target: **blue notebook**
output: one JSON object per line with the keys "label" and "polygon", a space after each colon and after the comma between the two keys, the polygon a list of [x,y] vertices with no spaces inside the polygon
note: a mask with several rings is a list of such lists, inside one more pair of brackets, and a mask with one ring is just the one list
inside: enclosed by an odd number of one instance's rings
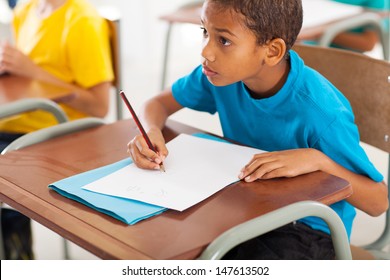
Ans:
{"label": "blue notebook", "polygon": [[[114,172],[132,163],[131,159],[127,158],[118,162],[76,175],[64,179],[56,182],[49,185],[49,187],[62,195],[66,197],[84,204],[98,211],[111,216],[127,224],[132,225],[140,221],[159,214],[168,209],[166,208],[149,204],[134,200],[118,197],[101,194],[82,189],[82,187],[88,184]],[[206,134],[193,134],[196,136],[210,139],[218,141],[226,141],[219,138]]]}
{"label": "blue notebook", "polygon": [[132,225],[142,220],[164,212],[167,208],[162,207],[149,204],[129,199],[105,195],[85,190],[81,188],[87,184],[103,177],[132,163],[131,159],[125,159],[118,162],[89,171],[58,181],[49,185],[49,187],[64,196],[84,204],[96,210],[111,216],[127,224]]}

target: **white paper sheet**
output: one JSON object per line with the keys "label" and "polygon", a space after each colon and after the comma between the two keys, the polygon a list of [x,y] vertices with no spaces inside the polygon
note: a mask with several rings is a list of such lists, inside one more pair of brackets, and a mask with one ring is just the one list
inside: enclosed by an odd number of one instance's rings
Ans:
{"label": "white paper sheet", "polygon": [[332,21],[341,19],[345,18],[359,14],[363,12],[363,8],[360,6],[346,4],[332,1],[328,0],[303,0],[302,2],[304,14],[303,17],[303,28],[313,27],[328,23]]}
{"label": "white paper sheet", "polygon": [[182,211],[205,199],[230,184],[238,180],[238,175],[240,171],[249,161],[253,155],[264,152],[260,150],[193,136],[181,134],[167,144],[169,155],[164,162],[166,172],[139,169],[133,163],[105,177],[83,187],[88,190],[100,193],[132,199],[176,210]]}

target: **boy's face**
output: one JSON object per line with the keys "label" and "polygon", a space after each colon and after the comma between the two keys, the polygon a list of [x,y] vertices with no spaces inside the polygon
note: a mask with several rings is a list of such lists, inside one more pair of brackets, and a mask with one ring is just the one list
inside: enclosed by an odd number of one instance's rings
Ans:
{"label": "boy's face", "polygon": [[202,56],[203,72],[211,83],[216,86],[223,86],[242,81],[248,86],[259,82],[265,69],[264,62],[264,58],[266,54],[266,47],[257,45],[255,34],[245,26],[241,15],[231,10],[222,10],[217,8],[215,4],[205,0],[202,12],[201,19],[204,30],[204,36],[202,50]]}

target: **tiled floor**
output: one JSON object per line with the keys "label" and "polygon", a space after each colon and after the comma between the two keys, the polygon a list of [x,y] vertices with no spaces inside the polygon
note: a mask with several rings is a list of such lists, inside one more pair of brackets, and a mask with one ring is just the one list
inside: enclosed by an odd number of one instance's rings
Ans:
{"label": "tiled floor", "polygon": [[[135,0],[131,1],[111,0],[110,4],[117,8],[126,16],[122,18],[122,32],[121,37],[123,46],[122,50],[123,88],[128,94],[136,110],[148,98],[158,93],[160,85],[162,54],[166,24],[158,19],[159,15],[163,14],[188,1],[180,0],[163,1],[159,0]],[[190,71],[199,61],[201,32],[197,26],[189,25],[178,25],[173,27],[169,65],[168,84],[174,80]],[[61,237],[37,223],[33,221],[34,243],[35,254],[37,259],[63,259],[63,242]],[[383,228],[384,217],[371,218],[362,213],[358,212],[351,241],[357,245],[366,244],[377,237]],[[186,109],[173,117],[187,123],[218,134],[221,132],[217,117],[206,114],[195,113]],[[387,166],[387,160],[383,154],[370,147],[366,147],[369,155],[374,163],[385,175]],[[97,258],[76,245],[69,243],[70,254],[72,259],[95,259]],[[114,120],[114,110],[112,109],[107,117],[109,122]],[[5,37],[4,26],[0,24],[0,39]],[[92,1],[103,6],[108,1],[98,0]],[[375,50],[372,55],[378,57],[379,50]],[[125,117],[129,117],[129,113],[124,111]]]}

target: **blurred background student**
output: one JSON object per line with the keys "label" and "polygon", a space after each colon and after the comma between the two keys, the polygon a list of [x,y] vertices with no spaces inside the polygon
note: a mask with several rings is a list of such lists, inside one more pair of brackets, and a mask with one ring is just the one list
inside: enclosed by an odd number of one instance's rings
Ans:
{"label": "blurred background student", "polygon": [[[6,73],[27,77],[32,79],[70,88],[72,93],[71,98],[64,99],[59,104],[71,120],[89,116],[103,117],[107,114],[109,105],[109,92],[114,78],[111,57],[108,24],[87,0],[32,0],[20,2],[15,8],[12,25],[14,33],[14,46],[4,41],[0,43],[0,73]],[[8,225],[3,228],[3,238],[5,242],[6,259],[24,259],[33,258],[31,247],[31,235],[28,229],[30,225],[24,225],[26,219],[17,212],[2,211],[2,221]],[[35,111],[8,118],[0,121],[0,151],[17,138],[26,133],[57,124],[56,120],[51,114],[41,111]]]}
{"label": "blurred background student", "polygon": [[[364,26],[338,34],[334,39],[332,43],[332,47],[347,49],[359,52],[367,52],[372,50],[379,41],[378,33],[369,26]],[[376,11],[380,11],[389,10],[390,2],[389,0],[329,0],[332,1],[347,4],[355,5],[359,6]],[[314,41],[306,42],[310,44],[315,44],[317,38],[313,38]],[[386,20],[383,21],[384,28],[386,28]]]}

